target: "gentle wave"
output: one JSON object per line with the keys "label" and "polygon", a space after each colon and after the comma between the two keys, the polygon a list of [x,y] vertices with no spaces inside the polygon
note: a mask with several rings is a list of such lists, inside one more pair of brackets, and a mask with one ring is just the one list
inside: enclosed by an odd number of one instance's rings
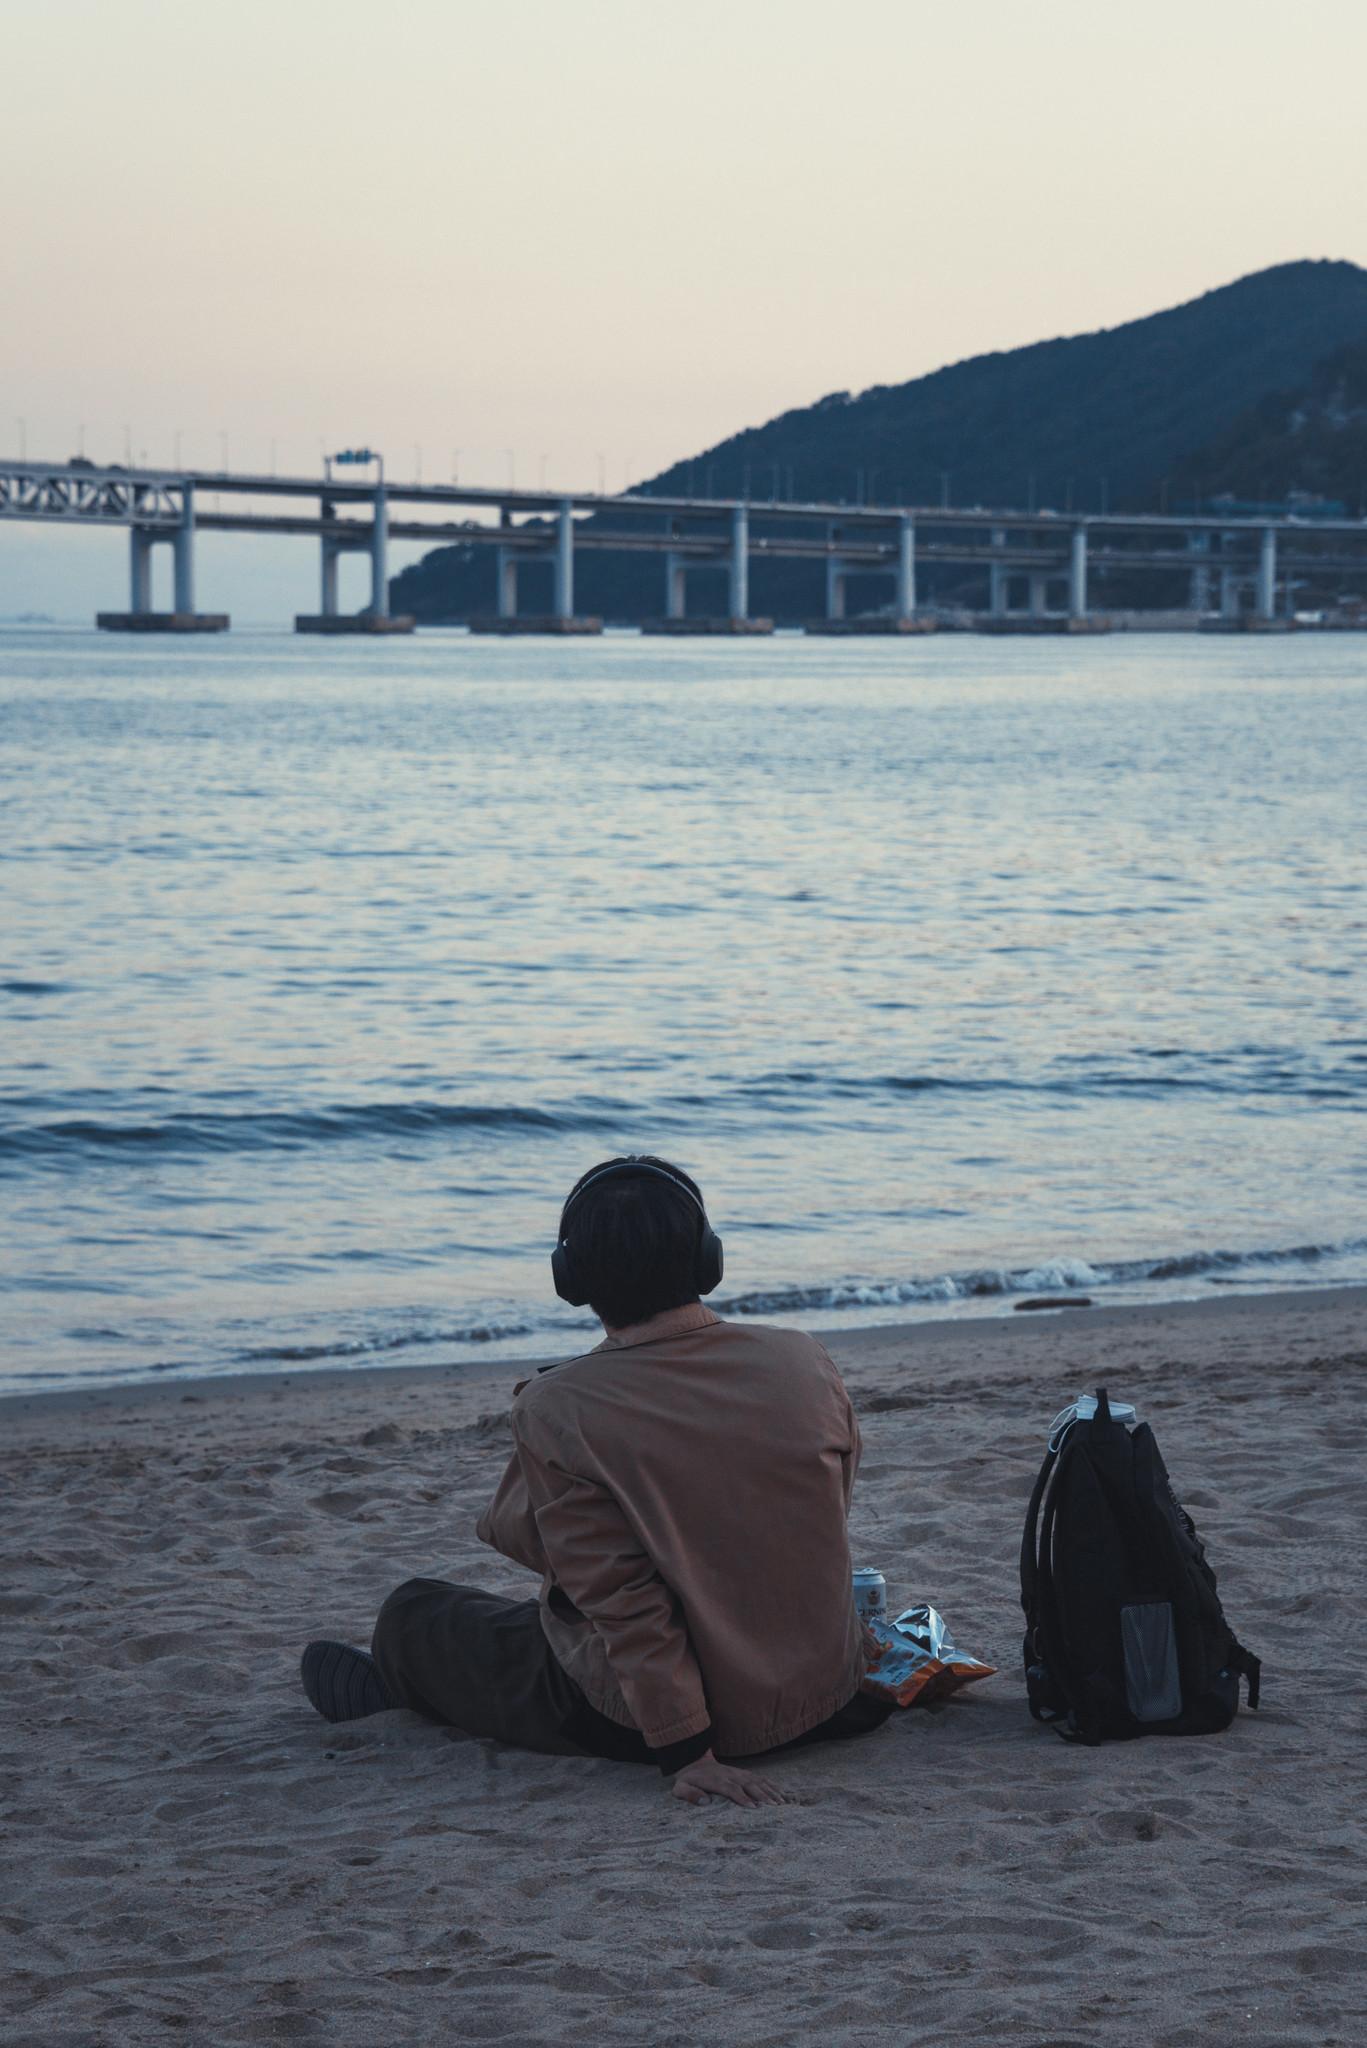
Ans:
{"label": "gentle wave", "polygon": [[1182,1255],[1101,1263],[1065,1256],[1022,1268],[987,1268],[923,1278],[881,1282],[841,1282],[826,1286],[752,1291],[717,1302],[720,1311],[741,1316],[764,1316],[903,1306],[998,1296],[1093,1292],[1110,1287],[1228,1275],[1268,1267],[1316,1264],[1325,1260],[1367,1252],[1367,1238],[1332,1244],[1313,1244],[1238,1252],[1218,1249]]}
{"label": "gentle wave", "polygon": [[534,1334],[539,1325],[534,1322],[500,1322],[480,1321],[469,1324],[412,1331],[398,1334],[307,1345],[301,1344],[259,1347],[239,1352],[237,1361],[245,1365],[313,1364],[330,1360],[360,1359],[416,1347],[420,1348],[443,1344],[485,1344],[517,1339]]}
{"label": "gentle wave", "polygon": [[1278,1096],[1303,1100],[1338,1100],[1367,1095],[1367,1074],[1350,1054],[1345,1067],[1328,1069],[1244,1054],[1214,1056],[1175,1052],[1136,1054],[1141,1059],[1189,1062],[1188,1072],[1165,1065],[1139,1071],[1078,1061],[1062,1072],[1033,1075],[922,1074],[854,1076],[797,1070],[762,1076],[724,1092],[746,1101],[787,1098],[816,1092],[835,1101],[928,1093],[1000,1096],[1088,1097],[1143,1096],[1158,1099],[1186,1093],[1221,1096]]}
{"label": "gentle wave", "polygon": [[316,1110],[244,1112],[238,1115],[181,1111],[157,1120],[125,1121],[78,1117],[16,1125],[0,1131],[0,1160],[135,1152],[184,1153],[291,1150],[366,1139],[439,1135],[462,1129],[544,1131],[590,1130],[605,1126],[623,1106],[589,1102],[554,1110],[513,1105],[417,1103],[339,1104]]}
{"label": "gentle wave", "polygon": [[[1231,1280],[1282,1267],[1302,1266],[1367,1252],[1367,1237],[1334,1244],[1277,1247],[1244,1252],[1222,1250],[1104,1263],[1066,1255],[1018,1268],[984,1269],[891,1281],[842,1281],[804,1287],[779,1287],[711,1297],[709,1304],[726,1317],[767,1319],[899,1309],[990,1298],[1027,1297],[1040,1294],[1080,1297],[1127,1285],[1181,1282],[1194,1279]],[[558,1311],[504,1320],[494,1317],[446,1322],[367,1336],[258,1346],[237,1350],[227,1363],[244,1371],[377,1364],[409,1351],[514,1344],[525,1354],[530,1338],[549,1354],[569,1355],[598,1341],[599,1325],[590,1318]],[[152,1372],[198,1377],[197,1368],[184,1360],[166,1359],[146,1368]]]}
{"label": "gentle wave", "polygon": [[462,1130],[612,1133],[626,1117],[662,1128],[689,1127],[701,1108],[722,1119],[730,1107],[751,1113],[757,1104],[814,1109],[912,1094],[1087,1099],[1140,1096],[1154,1100],[1181,1094],[1367,1104],[1367,1065],[1352,1059],[1343,1068],[1302,1072],[1262,1062],[1178,1072],[1169,1067],[1141,1073],[1107,1068],[1033,1077],[926,1073],[861,1077],[796,1070],[768,1074],[710,1089],[663,1095],[647,1103],[584,1095],[551,1105],[430,1101],[341,1103],[306,1109],[258,1109],[232,1113],[188,1109],[157,1117],[71,1116],[23,1119],[24,1099],[11,1096],[4,1107],[20,1118],[0,1128],[0,1162],[150,1153],[190,1154],[305,1149],[342,1143],[446,1136]]}

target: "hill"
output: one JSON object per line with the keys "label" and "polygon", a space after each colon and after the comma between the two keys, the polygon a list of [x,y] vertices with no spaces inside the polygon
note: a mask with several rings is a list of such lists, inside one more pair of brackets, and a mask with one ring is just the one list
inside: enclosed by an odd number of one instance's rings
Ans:
{"label": "hill", "polygon": [[[1261,443],[1278,445],[1288,480],[1322,433],[1289,426],[1298,392],[1310,393],[1313,418],[1327,422],[1333,375],[1325,358],[1367,343],[1367,271],[1344,261],[1304,261],[1272,267],[1166,311],[1110,329],[973,358],[903,384],[829,395],[677,463],[639,488],[663,493],[913,504],[1051,505],[1060,509],[1147,508],[1193,478],[1193,452],[1203,451],[1202,494],[1210,494],[1240,463],[1241,436],[1254,429]],[[492,551],[457,547],[438,549],[394,580],[394,606],[429,619],[494,609]],[[660,567],[652,561],[584,555],[577,566],[577,609],[625,620],[661,611]],[[751,568],[751,609],[787,618],[817,612],[822,602],[818,569],[758,561]],[[721,609],[700,576],[690,580],[690,609]],[[528,572],[526,605],[535,608],[533,572]]]}
{"label": "hill", "polygon": [[1226,493],[1241,501],[1282,501],[1297,491],[1337,503],[1351,516],[1367,516],[1367,339],[1328,354],[1300,388],[1267,394],[1177,466],[1173,477],[1174,503]]}

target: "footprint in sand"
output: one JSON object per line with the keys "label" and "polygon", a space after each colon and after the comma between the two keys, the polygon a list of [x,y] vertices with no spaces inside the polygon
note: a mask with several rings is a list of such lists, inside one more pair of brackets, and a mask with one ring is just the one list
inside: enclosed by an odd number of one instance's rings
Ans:
{"label": "footprint in sand", "polygon": [[363,1492],[332,1489],[312,1497],[310,1505],[338,1517],[355,1517],[370,1505],[371,1496]]}
{"label": "footprint in sand", "polygon": [[200,1640],[192,1633],[179,1631],[155,1633],[127,1639],[123,1646],[125,1661],[137,1665],[155,1661],[169,1656],[202,1653]]}
{"label": "footprint in sand", "polygon": [[805,1950],[815,1946],[819,1938],[818,1931],[801,1921],[789,1919],[782,1919],[760,1924],[749,1931],[748,1937],[753,1945],[767,1949],[785,1951]]}
{"label": "footprint in sand", "polygon": [[1117,1842],[1130,1841],[1147,1842],[1168,1834],[1190,1837],[1195,1831],[1174,1816],[1167,1816],[1153,1809],[1131,1809],[1125,1808],[1099,1814],[1096,1818],[1096,1830],[1104,1839]]}
{"label": "footprint in sand", "polygon": [[1356,1976],[1361,1969],[1361,1952],[1354,1946],[1347,1945],[1312,1944],[1295,1951],[1294,1962],[1296,1970],[1304,1976],[1327,1977]]}

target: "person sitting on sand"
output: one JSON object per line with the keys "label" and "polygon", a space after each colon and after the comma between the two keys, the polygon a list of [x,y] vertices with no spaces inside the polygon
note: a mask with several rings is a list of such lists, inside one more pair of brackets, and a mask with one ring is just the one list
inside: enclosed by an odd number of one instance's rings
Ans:
{"label": "person sitting on sand", "polygon": [[476,1533],[504,1556],[542,1575],[540,1599],[516,1600],[434,1579],[409,1579],[381,1607],[370,1653],[328,1640],[309,1643],[300,1668],[309,1701],[333,1722],[402,1706],[473,1734],[538,1751],[657,1763],[680,1798],[699,1805],[715,1794],[746,1808],[783,1800],[774,1784],[740,1759],[869,1731],[887,1719],[890,1705],[861,1690],[866,1644],[853,1598],[846,1518],[861,1445],[858,1424],[837,1370],[819,1341],[805,1333],[722,1320],[700,1301],[722,1278],[722,1253],[696,1183],[668,1161],[645,1156],[614,1159],[583,1175],[565,1202],[552,1266],[558,1293],[591,1306],[607,1332],[598,1348],[541,1370],[516,1387],[511,1409],[513,1455]]}

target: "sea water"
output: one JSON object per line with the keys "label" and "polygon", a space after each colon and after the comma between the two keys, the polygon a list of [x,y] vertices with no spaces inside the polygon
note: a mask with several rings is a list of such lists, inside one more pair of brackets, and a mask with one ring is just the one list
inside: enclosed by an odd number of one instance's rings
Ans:
{"label": "sea water", "polygon": [[1366,642],[1344,635],[701,642],[491,642],[451,632],[374,645],[245,633],[185,645],[13,629],[0,636],[4,888],[0,1060],[0,1305],[6,1386],[568,1351],[592,1339],[589,1318],[554,1301],[547,1263],[562,1195],[581,1170],[624,1149],[657,1151],[699,1176],[727,1249],[720,1310],[813,1326],[1008,1310],[1023,1293],[1081,1291],[1102,1302],[1367,1279]]}

